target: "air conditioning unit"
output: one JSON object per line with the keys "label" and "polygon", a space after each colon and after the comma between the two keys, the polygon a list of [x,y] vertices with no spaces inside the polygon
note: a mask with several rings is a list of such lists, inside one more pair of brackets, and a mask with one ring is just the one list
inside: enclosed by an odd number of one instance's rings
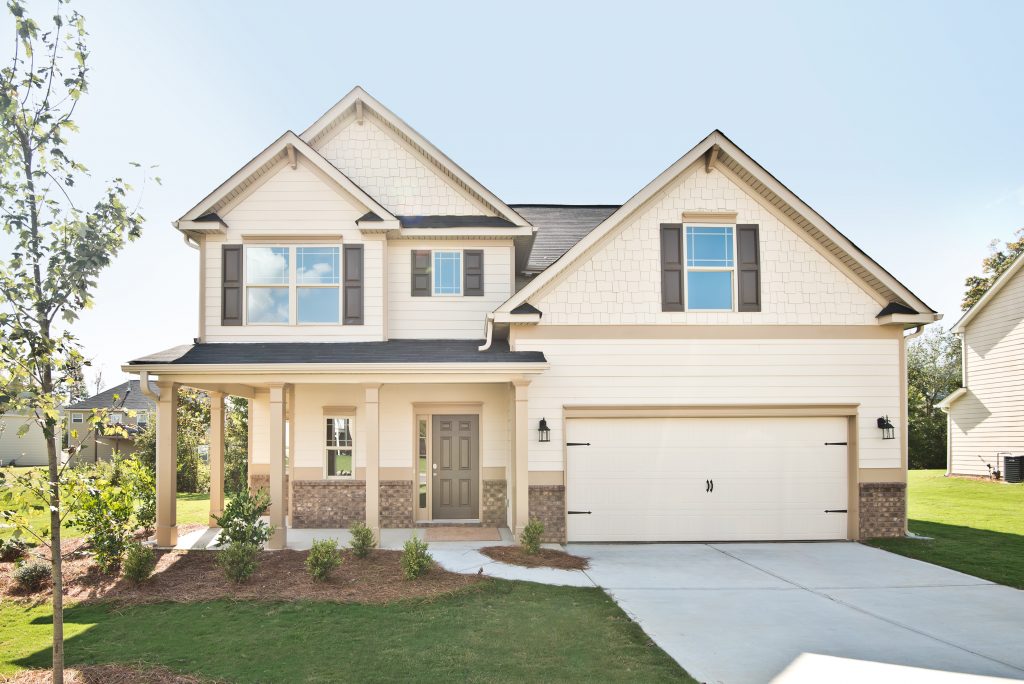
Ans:
{"label": "air conditioning unit", "polygon": [[1004,478],[1007,483],[1020,483],[1024,482],[1024,455],[1006,455],[1003,459],[1003,464]]}

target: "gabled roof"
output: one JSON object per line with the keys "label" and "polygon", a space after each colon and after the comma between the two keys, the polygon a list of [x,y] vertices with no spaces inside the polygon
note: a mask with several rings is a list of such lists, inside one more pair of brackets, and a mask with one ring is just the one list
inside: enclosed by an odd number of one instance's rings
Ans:
{"label": "gabled roof", "polygon": [[686,170],[703,159],[728,169],[736,175],[755,193],[760,195],[780,212],[789,218],[851,271],[853,275],[886,301],[903,305],[917,313],[931,315],[936,313],[895,278],[737,146],[719,130],[715,130],[641,190],[569,250],[549,268],[541,273],[495,311],[508,312],[526,301],[562,274],[567,272],[608,234],[623,225],[661,191],[676,180]]}
{"label": "gabled roof", "polygon": [[513,204],[512,207],[537,228],[525,270],[528,273],[538,273],[548,267],[619,208],[619,205],[565,205],[543,204]]}
{"label": "gabled roof", "polygon": [[957,322],[950,330],[954,333],[960,333],[980,311],[992,301],[1003,288],[1024,266],[1024,254],[1017,256],[1012,263],[997,279],[984,294]]}
{"label": "gabled roof", "polygon": [[371,116],[393,134],[424,157],[446,181],[459,187],[494,212],[516,226],[526,226],[530,225],[525,219],[443,153],[428,140],[360,87],[356,86],[337,103],[301,134],[302,139],[315,148],[334,128],[352,116]]}
{"label": "gabled roof", "polygon": [[[137,410],[147,411],[156,409],[155,403],[141,392],[140,380],[131,380],[65,407],[66,410],[116,409]],[[155,392],[157,391],[155,384],[150,383],[150,388]]]}
{"label": "gabled roof", "polygon": [[286,162],[290,154],[300,154],[329,178],[379,220],[397,222],[397,218],[366,193],[355,183],[293,132],[288,130],[280,137],[185,214],[174,225],[180,230],[197,230],[202,231],[219,230],[224,224],[218,213],[243,191],[278,165]]}

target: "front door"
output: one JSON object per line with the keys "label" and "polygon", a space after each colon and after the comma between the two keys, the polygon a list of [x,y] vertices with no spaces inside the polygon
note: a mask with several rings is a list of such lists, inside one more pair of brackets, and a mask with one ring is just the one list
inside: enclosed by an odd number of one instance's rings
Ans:
{"label": "front door", "polygon": [[478,495],[479,485],[479,417],[475,415],[434,415],[433,419],[432,472],[432,518],[437,519],[474,519],[479,517]]}

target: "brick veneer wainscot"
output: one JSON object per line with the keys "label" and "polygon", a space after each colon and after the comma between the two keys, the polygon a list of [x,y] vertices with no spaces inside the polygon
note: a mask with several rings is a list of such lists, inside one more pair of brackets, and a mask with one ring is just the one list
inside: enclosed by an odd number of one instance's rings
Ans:
{"label": "brick veneer wainscot", "polygon": [[291,527],[296,528],[347,528],[357,521],[366,521],[366,489],[364,481],[331,479],[296,481],[293,486],[294,503],[292,512]]}
{"label": "brick veneer wainscot", "polygon": [[483,480],[483,496],[481,516],[482,526],[507,527],[507,481],[503,480]]}
{"label": "brick veneer wainscot", "polygon": [[413,481],[401,480],[382,480],[379,485],[380,527],[385,528],[410,528],[414,526],[414,494]]}
{"label": "brick veneer wainscot", "polygon": [[[269,474],[256,473],[249,475],[249,488],[253,493],[260,489],[266,490],[269,494],[269,482],[270,478]],[[284,506],[287,511],[289,496],[289,477],[287,473],[285,475],[285,481]]]}
{"label": "brick veneer wainscot", "polygon": [[544,525],[543,542],[566,543],[566,520],[565,487],[561,485],[529,485],[529,519],[539,519]]}
{"label": "brick veneer wainscot", "polygon": [[886,537],[901,537],[905,535],[906,517],[906,483],[860,483],[859,488],[860,509],[859,514],[859,532],[862,539]]}

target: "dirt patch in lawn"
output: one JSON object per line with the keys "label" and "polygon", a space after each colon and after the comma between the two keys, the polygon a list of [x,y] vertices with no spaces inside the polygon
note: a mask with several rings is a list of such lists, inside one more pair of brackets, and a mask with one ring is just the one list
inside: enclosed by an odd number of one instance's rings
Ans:
{"label": "dirt patch in lawn", "polygon": [[[249,581],[239,585],[228,580],[217,563],[217,551],[157,551],[157,565],[153,576],[139,586],[120,576],[101,573],[83,547],[83,542],[75,540],[65,544],[63,572],[65,596],[75,601],[110,601],[122,604],[139,604],[161,602],[192,602],[222,599],[257,600],[317,600],[366,603],[386,603],[407,598],[428,598],[452,592],[484,580],[476,576],[449,573],[436,565],[413,581],[405,580],[401,572],[399,551],[375,550],[366,559],[358,559],[348,550],[342,551],[343,563],[326,582],[313,582],[305,568],[306,551],[262,551],[258,569]],[[36,601],[48,599],[51,587],[31,595],[20,593],[11,576],[13,564],[0,564],[0,596]]]}
{"label": "dirt patch in lawn", "polygon": [[[91,665],[64,669],[64,684],[214,684],[217,680],[180,674],[162,667],[136,667],[125,665]],[[0,680],[6,684],[51,684],[53,673],[49,670],[33,669],[20,672],[8,678],[0,676]]]}
{"label": "dirt patch in lawn", "polygon": [[586,570],[589,566],[588,560],[584,557],[576,556],[560,550],[542,548],[535,554],[527,554],[521,546],[493,546],[480,549],[481,553],[494,560],[505,563],[527,567],[544,567],[569,570]]}

